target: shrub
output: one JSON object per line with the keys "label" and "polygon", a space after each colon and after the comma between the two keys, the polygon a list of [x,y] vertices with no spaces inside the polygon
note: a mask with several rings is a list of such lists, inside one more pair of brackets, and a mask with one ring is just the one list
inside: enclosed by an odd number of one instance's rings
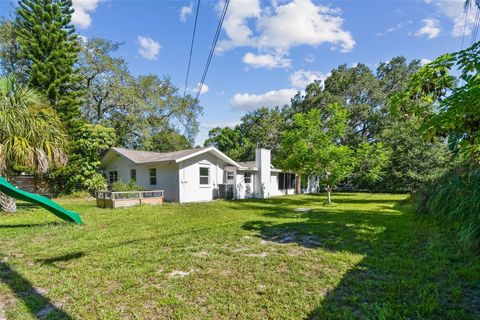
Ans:
{"label": "shrub", "polygon": [[120,181],[114,182],[112,185],[112,191],[119,191],[117,192],[126,191],[143,191],[144,189],[143,187],[137,184],[136,183],[135,181],[131,180],[127,183],[124,183]]}
{"label": "shrub", "polygon": [[429,214],[452,225],[458,232],[460,242],[467,247],[476,248],[480,248],[480,168],[472,169],[460,168],[451,171],[424,188],[415,196],[416,210],[421,213]]}

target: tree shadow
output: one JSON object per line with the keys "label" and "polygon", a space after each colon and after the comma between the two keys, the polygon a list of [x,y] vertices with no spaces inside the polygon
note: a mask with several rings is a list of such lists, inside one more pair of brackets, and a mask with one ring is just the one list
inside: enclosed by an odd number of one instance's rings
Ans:
{"label": "tree shadow", "polygon": [[0,261],[0,281],[7,285],[15,295],[17,299],[23,302],[32,316],[37,319],[42,319],[46,318],[53,319],[73,319],[59,306],[54,303],[43,293],[41,289],[34,287],[33,284],[13,269],[6,263]]}
{"label": "tree shadow", "polygon": [[[383,201],[377,201],[378,207],[383,207],[377,211],[327,209],[316,209],[306,212],[296,212],[289,208],[256,207],[265,211],[259,215],[267,218],[247,222],[243,225],[243,229],[256,231],[263,240],[278,243],[294,243],[305,248],[316,249],[320,248],[334,252],[347,252],[364,255],[363,259],[344,274],[341,281],[324,296],[323,302],[308,315],[308,319],[480,319],[480,313],[480,260],[477,255],[460,251],[447,228],[433,225],[428,219],[413,213],[411,208],[402,201],[387,201],[394,204],[389,207],[382,205]],[[357,199],[346,199],[343,203],[358,203]],[[391,212],[398,209],[398,213]]]}

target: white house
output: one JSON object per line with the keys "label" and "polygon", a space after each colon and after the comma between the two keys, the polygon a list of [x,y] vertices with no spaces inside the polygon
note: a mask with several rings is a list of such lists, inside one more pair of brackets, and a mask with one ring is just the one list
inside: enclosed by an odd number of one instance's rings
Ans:
{"label": "white house", "polygon": [[110,148],[102,158],[101,162],[109,184],[118,181],[126,182],[133,180],[148,190],[160,189],[165,191],[165,200],[177,202],[188,202],[207,201],[218,198],[230,197],[245,198],[254,197],[259,198],[287,194],[294,194],[295,188],[295,174],[274,168],[271,164],[270,150],[260,148],[256,150],[256,160],[249,162],[236,162],[214,147],[205,147],[164,153],[141,151],[119,148]]}

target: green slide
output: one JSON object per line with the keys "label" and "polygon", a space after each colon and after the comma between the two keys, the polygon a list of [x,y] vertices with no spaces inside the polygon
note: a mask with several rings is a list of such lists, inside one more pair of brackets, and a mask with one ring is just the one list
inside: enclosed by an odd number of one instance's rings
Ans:
{"label": "green slide", "polygon": [[20,200],[26,201],[40,206],[49,211],[61,219],[79,224],[83,223],[82,222],[80,216],[75,212],[66,210],[53,201],[45,197],[18,189],[11,184],[2,177],[0,175],[0,191],[5,194],[13,198]]}

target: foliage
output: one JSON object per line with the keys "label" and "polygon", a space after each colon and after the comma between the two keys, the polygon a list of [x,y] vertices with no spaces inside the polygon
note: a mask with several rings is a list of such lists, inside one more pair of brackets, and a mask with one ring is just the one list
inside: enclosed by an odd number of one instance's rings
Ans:
{"label": "foliage", "polygon": [[55,191],[64,194],[85,188],[91,192],[105,189],[105,178],[99,173],[100,159],[100,154],[115,144],[115,135],[113,129],[104,127],[100,125],[84,124],[78,130],[77,140],[73,141],[71,146],[72,150],[69,166],[62,168],[58,168],[50,173],[50,180]]}
{"label": "foliage", "polygon": [[58,113],[63,122],[67,124],[67,129],[71,135],[74,134],[79,123],[80,112],[79,107],[79,99],[83,94],[80,85],[81,78],[74,66],[77,59],[77,55],[80,50],[74,28],[71,22],[71,16],[73,12],[71,0],[19,0],[16,23],[18,23],[18,41],[20,45],[20,57],[26,61],[27,78],[30,85],[46,96],[51,105]]}
{"label": "foliage", "polygon": [[328,192],[328,199],[331,203],[330,194],[335,186],[349,175],[352,171],[354,162],[351,149],[347,146],[339,144],[340,139],[345,136],[347,111],[337,103],[326,105],[325,110],[313,109],[306,114],[300,113],[294,115],[291,128],[282,134],[282,143],[280,151],[280,159],[279,164],[284,169],[293,171],[300,175],[317,175]]}
{"label": "foliage", "polygon": [[50,164],[65,164],[64,150],[67,142],[61,121],[45,99],[34,90],[17,83],[11,78],[0,78],[0,175],[9,175],[15,166],[24,166],[41,173],[46,171]]}
{"label": "foliage", "polygon": [[[467,49],[451,54],[446,54],[436,59],[431,63],[426,65],[413,77],[407,94],[418,96],[419,101],[438,102],[438,113],[426,120],[423,128],[428,137],[441,136],[447,136],[454,151],[463,154],[473,164],[480,165],[480,64],[480,42],[478,42]],[[457,82],[450,73],[453,69],[460,73]]]}
{"label": "foliage", "polygon": [[385,168],[385,174],[376,189],[393,192],[409,192],[413,193],[419,190],[422,186],[427,185],[446,172],[449,166],[450,156],[446,143],[434,140],[430,141],[423,140],[419,133],[420,128],[422,121],[413,115],[412,117],[396,123],[382,133],[381,141],[388,147],[390,156],[388,164]]}
{"label": "foliage", "polygon": [[361,143],[355,151],[355,165],[352,173],[350,177],[353,184],[357,189],[374,189],[376,184],[383,176],[385,167],[388,165],[389,157],[388,151],[382,142],[375,143]]}
{"label": "foliage", "polygon": [[201,113],[202,109],[198,102],[189,95],[184,98],[179,96],[176,88],[168,77],[162,78],[155,75],[142,75],[136,78],[130,73],[126,61],[122,58],[113,56],[122,44],[99,38],[93,38],[82,43],[82,49],[79,59],[79,64],[86,91],[86,98],[81,108],[89,122],[99,124],[113,128],[119,145],[132,148],[153,149],[152,144],[164,134],[163,141],[165,141],[165,136],[173,140],[166,142],[171,146],[183,139],[177,136],[184,132],[189,144],[193,143],[194,137],[198,132],[198,117]]}
{"label": "foliage", "polygon": [[3,19],[0,23],[0,72],[3,72],[3,76],[14,75],[21,84],[26,82],[24,78],[26,71],[27,62],[20,56],[20,45],[18,41],[18,25],[13,21]]}
{"label": "foliage", "polygon": [[480,169],[468,170],[464,168],[456,168],[433,182],[423,189],[416,195],[415,200],[418,212],[431,215],[453,226],[458,232],[458,236],[462,244],[467,247],[480,248],[480,176]]}
{"label": "foliage", "polygon": [[[44,98],[33,90],[14,81],[13,77],[0,78],[0,175],[10,179],[16,168],[25,167],[38,173],[44,173],[51,164],[63,165],[65,162],[64,149],[67,143],[67,138],[63,130],[63,125],[55,112],[48,104]],[[16,208],[15,200],[0,193],[1,211],[15,212]]]}
{"label": "foliage", "polygon": [[145,190],[144,187],[141,186],[136,183],[136,181],[132,180],[128,181],[130,182],[125,183],[121,181],[117,181],[113,183],[111,187],[112,189],[112,191],[141,191]]}
{"label": "foliage", "polygon": [[166,129],[162,131],[150,136],[147,139],[146,137],[141,148],[142,150],[151,151],[162,152],[175,151],[187,149],[192,148],[191,144],[185,136],[180,134],[175,131],[171,129]]}
{"label": "foliage", "polygon": [[227,127],[222,128],[218,127],[212,129],[209,133],[209,137],[205,142],[204,146],[213,146],[225,153],[230,157],[239,161],[249,161],[254,159],[255,153],[255,149],[259,146],[270,149],[272,153],[272,157],[274,162],[280,146],[281,132],[285,129],[286,123],[286,118],[284,113],[278,108],[272,109],[265,107],[249,112],[243,116],[240,123],[233,128]]}

